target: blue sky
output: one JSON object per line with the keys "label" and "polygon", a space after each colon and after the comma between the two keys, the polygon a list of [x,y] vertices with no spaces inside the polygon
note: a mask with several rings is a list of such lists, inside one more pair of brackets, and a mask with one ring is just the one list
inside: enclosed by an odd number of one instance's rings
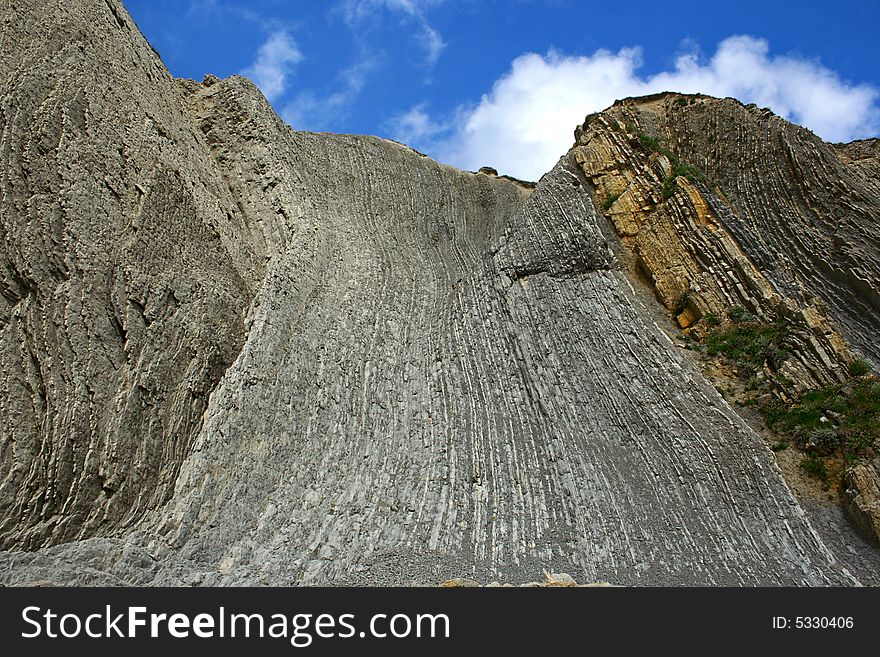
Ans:
{"label": "blue sky", "polygon": [[297,129],[373,134],[398,139],[447,163],[471,170],[486,164],[521,178],[538,179],[571,144],[573,127],[588,113],[602,109],[618,98],[667,89],[735,97],[764,106],[811,129],[830,142],[880,135],[880,37],[880,0],[821,2],[737,2],[679,1],[622,3],[564,0],[124,0],[127,8],[174,76],[200,79],[210,72],[220,77],[242,73],[256,81],[280,115]]}

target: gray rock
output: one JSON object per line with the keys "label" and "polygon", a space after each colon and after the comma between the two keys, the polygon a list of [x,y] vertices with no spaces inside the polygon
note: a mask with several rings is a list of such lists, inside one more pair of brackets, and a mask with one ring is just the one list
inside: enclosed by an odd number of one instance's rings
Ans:
{"label": "gray rock", "polygon": [[675,347],[657,324],[655,303],[634,290],[617,234],[592,201],[588,182],[570,154],[531,190],[508,179],[459,171],[379,138],[295,132],[278,119],[254,85],[244,79],[173,81],[118,2],[28,0],[0,5],[7,37],[2,43],[2,257],[0,261],[0,477],[1,583],[230,585],[243,584],[434,584],[453,577],[481,581],[527,582],[537,572],[566,572],[576,581],[624,584],[855,584],[820,540],[779,474],[769,450]]}

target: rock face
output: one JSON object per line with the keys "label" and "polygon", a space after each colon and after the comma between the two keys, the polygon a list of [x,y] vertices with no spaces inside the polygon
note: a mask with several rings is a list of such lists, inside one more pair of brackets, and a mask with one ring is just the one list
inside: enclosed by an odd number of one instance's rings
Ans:
{"label": "rock face", "polygon": [[[585,584],[578,584],[568,573],[549,573],[545,572],[542,581],[539,582],[535,581],[519,584],[520,587],[536,587],[559,588],[584,587],[612,587],[613,585],[606,582],[600,582]],[[440,583],[440,587],[451,588],[469,588],[480,587],[481,584],[473,580],[462,578],[454,578]],[[513,584],[494,581],[484,585],[490,587],[510,587],[514,586]]]}
{"label": "rock face", "polygon": [[848,498],[847,511],[864,533],[875,543],[880,543],[880,459],[875,459],[873,463],[858,463],[847,472],[846,481],[846,494]]}
{"label": "rock face", "polygon": [[[624,584],[855,584],[819,538],[781,477],[769,450],[678,350],[657,323],[656,303],[633,274],[633,244],[652,220],[642,218],[664,165],[651,153],[627,157],[638,195],[606,175],[581,129],[579,143],[534,189],[503,177],[460,172],[381,138],[295,132],[278,119],[257,89],[245,79],[172,80],[118,2],[31,0],[2,6],[2,258],[0,262],[0,477],[0,582],[90,584],[431,584],[462,575],[481,581],[528,581],[535,572],[568,572],[578,581]],[[691,249],[684,278],[696,276],[710,291],[692,302],[693,322],[712,300],[737,292],[758,311],[803,314],[802,376],[833,378],[850,356],[832,321],[858,350],[875,357],[877,318],[856,291],[876,280],[877,244],[860,222],[877,188],[872,148],[833,149],[778,119],[764,117],[783,137],[756,133],[719,141],[753,145],[711,161],[730,200],[682,180],[674,196],[650,201],[691,209],[667,214],[656,230],[693,214],[715,228],[700,247],[677,238],[668,242],[677,253]],[[768,195],[749,177],[759,156],[859,182],[865,194],[840,200],[852,232],[830,231],[832,208],[813,200],[779,202],[778,213],[825,206],[809,240],[854,240],[834,247],[849,259],[811,274],[809,265],[767,268],[765,255],[776,248],[822,260],[808,239],[784,233],[751,203]],[[684,129],[636,103],[627,108],[683,145]],[[703,98],[699,117],[757,112]],[[620,191],[609,220],[593,200],[607,189]],[[613,161],[616,128],[599,135]],[[730,275],[712,286],[710,276],[716,264]],[[831,319],[801,289],[825,299]]]}
{"label": "rock face", "polygon": [[132,524],[171,496],[183,458],[191,451],[210,392],[244,345],[244,318],[264,273],[265,255],[255,251],[241,210],[185,107],[182,92],[117,2],[2,2],[4,36],[0,45],[2,153],[0,222],[0,434],[3,440],[0,467],[0,546],[23,550],[109,532]]}
{"label": "rock face", "polygon": [[[595,187],[596,198],[624,245],[632,277],[645,279],[659,300],[676,315],[680,327],[705,333],[710,316],[717,322],[734,308],[744,309],[760,322],[785,324],[784,361],[765,372],[782,399],[845,380],[854,358],[850,345],[876,365],[880,335],[877,291],[880,286],[880,227],[875,219],[880,202],[880,140],[866,140],[835,146],[824,144],[811,133],[758,108],[729,100],[667,93],[622,101],[600,114],[589,116],[576,131],[575,159]],[[849,514],[876,542],[880,542],[878,471],[876,460],[846,473]]]}
{"label": "rock face", "polygon": [[[782,301],[803,315],[804,328],[812,327],[817,343],[798,351],[812,351],[830,369],[842,348],[833,328],[824,321],[825,307],[849,345],[877,366],[880,362],[880,231],[876,218],[880,198],[880,141],[868,140],[835,146],[826,144],[809,131],[785,121],[768,111],[730,99],[663,94],[622,101],[606,112],[590,117],[578,131],[578,156],[586,172],[598,183],[598,193],[622,194],[608,210],[621,236],[634,239],[648,261],[654,248],[645,242],[677,243],[682,235],[702,233],[700,244],[683,244],[666,264],[646,262],[664,301],[689,281],[699,286],[700,306],[717,307],[717,298],[737,301],[759,314]],[[685,168],[696,169],[704,180],[687,181],[662,152],[673,152]],[[683,230],[675,240],[660,234],[670,225],[686,221],[702,226],[703,231]],[[668,200],[662,198],[662,181],[672,177],[678,182]],[[609,170],[610,162],[628,162],[622,173]],[[811,372],[820,379],[824,376],[815,366]]]}
{"label": "rock face", "polygon": [[[758,320],[771,323],[783,320],[789,331],[785,346],[789,355],[778,372],[779,387],[790,393],[841,381],[853,357],[834,320],[851,327],[863,320],[824,287],[824,280],[806,267],[800,279],[797,272],[777,271],[778,262],[767,255],[769,249],[754,237],[762,230],[759,219],[767,214],[788,216],[786,223],[796,235],[805,227],[822,226],[811,207],[792,206],[791,196],[778,192],[753,199],[747,194],[753,179],[723,178],[727,169],[712,168],[708,152],[728,142],[707,131],[706,123],[680,125],[677,116],[720,114],[715,123],[742,123],[746,134],[767,132],[750,125],[751,111],[734,101],[665,94],[620,102],[602,114],[590,116],[578,129],[574,157],[595,187],[597,197],[627,250],[632,275],[645,277],[661,302],[676,315],[680,327],[689,328],[705,317],[724,318],[731,308],[743,308]],[[851,223],[862,231],[858,238],[869,240],[865,262],[852,265],[851,279],[870,280],[875,276],[872,244],[876,244],[877,230],[868,214],[855,214]],[[817,178],[806,155],[804,165],[797,171],[774,169],[771,157],[760,171],[769,178]],[[737,152],[717,156],[749,162],[749,153]],[[728,198],[726,189],[745,190],[738,204]],[[872,190],[856,175],[853,189],[868,194]],[[832,149],[818,141],[815,147],[829,158],[835,157]],[[797,252],[787,244],[777,255],[783,259]],[[834,229],[830,228],[814,239],[832,241]],[[742,167],[729,174],[745,177],[741,172],[753,173],[757,167]],[[873,356],[874,338],[863,341],[868,355]],[[851,334],[863,339],[868,327],[858,327]],[[826,297],[837,313],[833,319],[826,308]],[[692,160],[707,168],[708,174],[691,164]],[[807,295],[807,286],[822,291]],[[803,129],[792,130],[794,135],[802,137]],[[770,233],[776,238],[778,224]],[[790,272],[791,280],[781,281]]]}

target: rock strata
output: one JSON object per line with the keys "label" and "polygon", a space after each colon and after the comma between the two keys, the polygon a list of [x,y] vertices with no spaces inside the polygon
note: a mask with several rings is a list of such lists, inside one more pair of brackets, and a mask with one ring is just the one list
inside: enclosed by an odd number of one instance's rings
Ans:
{"label": "rock strata", "polygon": [[[675,176],[680,187],[662,208],[676,222],[688,219],[710,231],[719,225],[779,295],[821,315],[825,307],[847,342],[875,364],[880,363],[880,229],[875,219],[880,196],[877,140],[865,140],[846,145],[827,145],[810,131],[789,123],[769,111],[733,100],[675,94],[658,95],[621,101],[598,117],[590,117],[578,131],[580,145],[584,146],[596,132],[602,133],[600,149],[586,148],[612,160],[621,160],[619,149],[632,153],[634,140],[644,154],[623,156],[629,167],[639,167],[639,176],[632,186],[613,176],[599,192],[625,192],[633,197],[611,209],[611,218],[629,208],[652,206],[657,199],[656,178],[679,173],[662,153],[642,144],[644,136],[701,175],[682,186],[682,176]],[[743,288],[750,298],[739,301],[758,303],[764,294]],[[715,267],[720,283],[726,270]],[[717,249],[703,248],[697,252],[710,254]]]}
{"label": "rock strata", "polygon": [[[672,312],[680,327],[704,335],[710,327],[709,319],[724,321],[732,309],[743,309],[757,321],[785,324],[784,359],[773,367],[764,367],[760,375],[773,384],[775,394],[785,402],[805,391],[845,381],[856,356],[850,347],[876,365],[879,336],[877,294],[880,272],[880,231],[875,220],[880,195],[877,140],[864,140],[845,145],[828,145],[804,129],[781,120],[772,113],[728,99],[667,93],[620,101],[606,111],[589,117],[576,130],[575,158],[594,187],[597,201],[621,238],[633,277],[645,280],[662,304]],[[850,516],[878,542],[880,534],[870,512],[880,501],[874,481],[880,474],[869,461],[847,474]]]}
{"label": "rock strata", "polygon": [[874,543],[880,545],[880,463],[880,459],[876,459],[872,462],[857,464],[846,472],[845,481],[847,504],[847,511],[856,524]]}
{"label": "rock strata", "polygon": [[[597,199],[626,247],[632,275],[644,277],[661,302],[674,314],[680,328],[706,330],[705,318],[725,319],[732,308],[743,308],[757,320],[769,323],[784,321],[789,331],[785,345],[788,356],[777,371],[769,371],[781,392],[789,394],[842,381],[847,375],[847,366],[854,358],[821,297],[795,297],[770,274],[760,269],[761,255],[740,241],[734,228],[740,220],[738,208],[726,197],[726,185],[712,181],[701,170],[683,161],[661,141],[666,137],[672,143],[706,141],[705,136],[694,134],[673,138],[660,128],[660,118],[685,106],[690,113],[713,103],[723,107],[731,102],[666,94],[656,97],[623,102],[598,115],[590,116],[576,132],[575,158],[596,189]],[[775,206],[761,209],[765,212],[776,212]],[[706,159],[698,155],[696,161],[705,164]]]}
{"label": "rock strata", "polygon": [[[870,231],[852,220],[865,260],[809,278],[805,268],[767,270],[743,235],[772,233],[772,224],[745,211],[758,189],[725,161],[715,166],[730,202],[680,178],[661,216],[665,165],[655,153],[633,155],[625,190],[581,142],[533,187],[501,176],[459,171],[381,138],[297,132],[279,120],[255,86],[242,78],[175,81],[115,0],[24,0],[0,5],[5,32],[0,47],[0,143],[3,149],[0,289],[0,584],[282,585],[434,583],[468,572],[478,581],[528,581],[533,573],[559,569],[578,581],[660,585],[844,585],[857,583],[820,539],[786,485],[767,447],[668,338],[632,270],[633,242],[686,220],[700,226],[699,239],[667,241],[684,268],[669,274],[664,304],[685,278],[697,294],[684,323],[695,322],[712,298],[751,300],[753,311],[803,315],[802,377],[832,378],[849,356],[820,306],[795,290],[800,283],[816,296],[873,279]],[[868,356],[876,318],[852,290],[827,308],[845,338]],[[830,149],[773,119],[778,130],[812,146],[796,161],[844,168]],[[607,189],[622,192],[609,218],[594,200]],[[629,137],[625,127],[605,139],[611,160]],[[760,238],[792,254],[796,237]],[[748,172],[756,167],[751,151],[734,155]],[[844,205],[858,215],[871,199],[861,196]]]}

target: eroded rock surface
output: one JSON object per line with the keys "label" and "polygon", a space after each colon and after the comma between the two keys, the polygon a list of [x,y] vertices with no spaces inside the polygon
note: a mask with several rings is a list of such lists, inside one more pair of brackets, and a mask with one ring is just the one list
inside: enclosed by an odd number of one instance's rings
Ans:
{"label": "eroded rock surface", "polygon": [[847,502],[847,511],[864,533],[868,537],[875,543],[880,544],[880,459],[876,459],[872,462],[860,463],[848,470],[845,481]]}
{"label": "eroded rock surface", "polygon": [[[434,584],[453,577],[518,582],[551,568],[579,581],[627,584],[855,584],[815,533],[782,478],[770,452],[657,326],[652,302],[634,291],[628,246],[594,202],[594,191],[576,148],[531,190],[505,178],[444,167],[402,145],[370,137],[295,132],[278,119],[254,85],[243,79],[174,81],[117,2],[32,0],[2,5],[3,268],[0,272],[2,480],[0,581],[9,584]],[[846,330],[873,330],[871,320],[851,320]],[[771,275],[753,294],[773,296]]]}
{"label": "eroded rock surface", "polygon": [[[495,581],[489,583],[484,586],[489,587],[511,587],[515,586],[524,587],[547,587],[551,588],[594,587],[612,587],[612,584],[605,582],[598,582],[586,584],[579,584],[568,573],[551,573],[545,572],[541,581],[533,581],[516,585],[508,583],[502,583]],[[463,578],[453,578],[440,583],[440,587],[449,588],[471,588],[483,586],[474,580]]]}
{"label": "eroded rock surface", "polygon": [[[748,117],[748,110],[732,101],[666,94],[624,101],[597,115],[590,116],[576,132],[575,159],[596,188],[596,196],[627,250],[633,277],[644,277],[659,299],[675,316],[681,328],[706,329],[702,319],[724,320],[732,308],[744,308],[757,320],[769,323],[784,321],[788,332],[785,345],[788,356],[774,374],[781,392],[792,393],[841,381],[848,375],[847,366],[854,358],[822,298],[797,294],[779,284],[774,271],[763,271],[757,263],[767,260],[751,238],[758,230],[746,229],[751,241],[743,242],[739,207],[727,198],[726,189],[737,188],[737,181],[726,180],[722,184],[708,177],[721,171],[704,172],[683,158],[694,157],[693,142],[715,141],[699,133],[699,124],[683,136],[665,128],[680,112],[704,114],[738,108]],[[763,207],[749,198],[743,201],[751,214],[778,212],[772,203],[787,204],[789,199],[765,201]],[[808,216],[791,220],[792,230],[814,221]],[[686,139],[689,145],[684,156],[673,150]],[[867,232],[875,231],[867,216],[859,217]],[[698,153],[696,161],[707,167],[708,158]],[[726,156],[747,160],[745,153]]]}
{"label": "eroded rock surface", "polygon": [[117,2],[2,2],[0,141],[4,161],[0,175],[0,436],[0,546],[21,550],[110,532],[131,524],[171,496],[183,458],[190,452],[211,392],[244,343],[244,319],[262,275],[263,261],[250,246],[244,217],[186,110],[179,88]]}
{"label": "eroded rock surface", "polygon": [[[594,185],[597,200],[622,241],[633,276],[643,278],[661,302],[675,315],[680,326],[702,334],[734,308],[745,309],[758,321],[785,325],[784,358],[761,372],[773,385],[775,394],[786,401],[800,393],[846,380],[855,357],[850,345],[875,364],[880,336],[877,313],[880,231],[876,219],[880,198],[877,140],[863,140],[844,145],[827,145],[810,132],[755,107],[732,100],[667,93],[621,101],[600,114],[592,115],[576,130],[575,159]],[[880,531],[871,511],[879,503],[875,481],[880,474],[869,461],[847,474],[849,515],[878,542]]]}
{"label": "eroded rock surface", "polygon": [[[594,131],[590,117],[578,133],[583,145],[599,130],[610,151],[633,148],[640,135],[646,135],[706,176],[703,184],[679,180],[685,193],[676,192],[666,203],[666,213],[681,216],[676,210],[683,204],[692,206],[691,214],[711,232],[719,223],[736,242],[736,248],[751,261],[744,267],[755,266],[778,294],[821,315],[825,306],[849,344],[876,365],[880,362],[880,231],[876,219],[880,196],[877,140],[864,140],[845,145],[828,145],[804,128],[788,123],[768,110],[729,99],[663,94],[621,101],[600,116]],[[613,219],[644,206],[645,188],[675,172],[659,152],[649,167],[654,176],[640,177],[632,184],[618,178],[605,192],[624,192],[610,212]],[[737,296],[748,295],[747,306],[758,307],[764,292],[745,288]],[[710,258],[715,248],[697,250],[709,258],[702,265],[710,269],[719,261]],[[720,284],[730,266],[712,269]],[[644,158],[632,157],[629,164],[645,170]],[[662,200],[657,189],[647,192],[648,200]],[[632,232],[622,225],[621,234]],[[738,283],[745,278],[737,272]]]}

